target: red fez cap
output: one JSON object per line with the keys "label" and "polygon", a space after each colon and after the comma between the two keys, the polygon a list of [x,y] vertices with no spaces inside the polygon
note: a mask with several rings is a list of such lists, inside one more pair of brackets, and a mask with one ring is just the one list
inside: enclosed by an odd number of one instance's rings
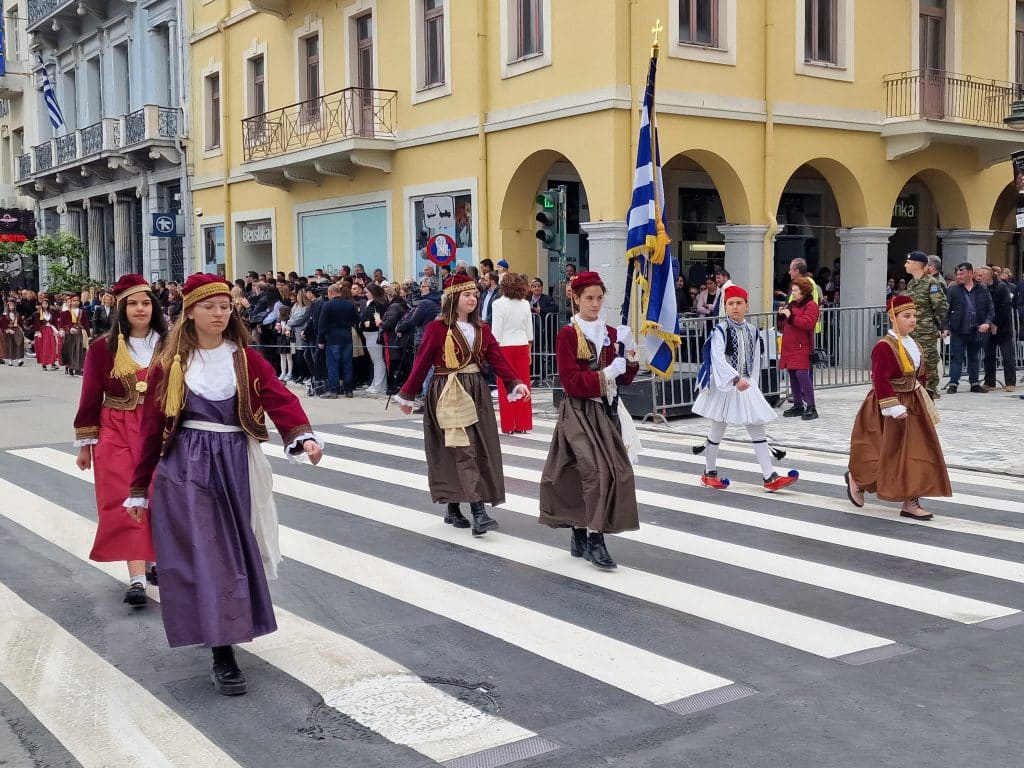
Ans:
{"label": "red fez cap", "polygon": [[197,273],[189,276],[183,287],[183,309],[187,308],[198,302],[217,295],[230,295],[231,284],[224,279],[212,274]]}
{"label": "red fez cap", "polygon": [[894,316],[901,312],[915,307],[913,300],[909,296],[903,295],[892,295],[887,302],[887,309],[890,314]]}
{"label": "red fez cap", "polygon": [[749,303],[749,298],[746,290],[739,286],[734,285],[726,288],[724,294],[724,301],[727,301],[732,298],[740,298]]}
{"label": "red fez cap", "polygon": [[570,281],[570,286],[574,294],[578,296],[587,288],[594,286],[599,286],[604,288],[603,282],[599,273],[592,271],[584,271],[575,274]]}
{"label": "red fez cap", "polygon": [[138,274],[130,273],[122,276],[112,287],[117,303],[131,295],[151,290],[150,287],[144,276]]}
{"label": "red fez cap", "polygon": [[478,287],[475,281],[467,274],[463,272],[457,272],[445,281],[445,294],[452,295],[467,290],[477,289]]}

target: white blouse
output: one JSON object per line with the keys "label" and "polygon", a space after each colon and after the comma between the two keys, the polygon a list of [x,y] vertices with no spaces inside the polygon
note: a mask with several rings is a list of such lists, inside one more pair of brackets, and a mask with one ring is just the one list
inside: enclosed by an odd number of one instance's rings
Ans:
{"label": "white blouse", "polygon": [[492,311],[491,330],[500,346],[524,346],[534,340],[534,333],[533,320],[529,301],[523,299],[513,300],[503,296],[493,302]]}
{"label": "white blouse", "polygon": [[216,401],[230,399],[236,392],[236,380],[233,357],[237,347],[233,342],[225,341],[217,348],[208,350],[198,349],[194,351],[185,371],[185,381],[189,389],[207,400]]}
{"label": "white blouse", "polygon": [[130,337],[127,339],[127,343],[130,355],[135,363],[142,369],[148,368],[152,360],[159,337],[156,332],[150,331],[148,335],[142,338]]}

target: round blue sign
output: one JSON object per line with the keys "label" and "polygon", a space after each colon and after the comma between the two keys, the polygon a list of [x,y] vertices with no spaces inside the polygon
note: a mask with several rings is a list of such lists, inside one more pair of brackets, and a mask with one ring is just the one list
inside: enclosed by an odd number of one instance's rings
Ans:
{"label": "round blue sign", "polygon": [[429,238],[426,248],[426,255],[429,260],[439,267],[450,265],[455,259],[457,249],[456,244],[453,238],[446,234],[439,234]]}

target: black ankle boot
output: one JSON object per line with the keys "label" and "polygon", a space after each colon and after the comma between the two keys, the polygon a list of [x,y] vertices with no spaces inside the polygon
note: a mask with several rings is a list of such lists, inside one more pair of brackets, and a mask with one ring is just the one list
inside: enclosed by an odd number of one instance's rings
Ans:
{"label": "black ankle boot", "polygon": [[587,538],[586,549],[584,557],[596,567],[603,570],[611,570],[617,568],[617,565],[610,555],[605,544],[603,534],[596,532],[590,532]]}
{"label": "black ankle boot", "polygon": [[472,536],[483,536],[489,529],[494,529],[498,527],[498,522],[491,517],[487,513],[483,502],[470,502],[470,510],[473,518],[472,527]]}
{"label": "black ankle boot", "polygon": [[233,646],[217,646],[212,648],[213,658],[213,666],[211,672],[211,678],[218,694],[230,696],[245,694],[247,690],[247,683],[238,666],[234,657]]}
{"label": "black ankle boot", "polygon": [[572,557],[584,557],[587,543],[587,532],[586,528],[580,528],[574,527],[571,529],[572,535],[570,549],[570,553]]}
{"label": "black ankle boot", "polygon": [[813,420],[819,418],[817,411],[815,406],[808,406],[801,418],[803,420]]}
{"label": "black ankle boot", "polygon": [[797,404],[788,409],[784,411],[782,415],[785,417],[798,417],[802,416],[805,412],[805,407],[801,404]]}
{"label": "black ankle boot", "polygon": [[444,523],[452,525],[456,528],[464,529],[470,527],[470,523],[461,512],[460,507],[458,503],[448,503],[444,519]]}

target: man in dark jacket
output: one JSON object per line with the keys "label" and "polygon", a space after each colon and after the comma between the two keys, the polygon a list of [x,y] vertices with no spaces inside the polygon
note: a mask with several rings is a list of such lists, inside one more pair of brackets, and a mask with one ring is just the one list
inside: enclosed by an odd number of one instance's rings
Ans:
{"label": "man in dark jacket", "polygon": [[358,324],[358,313],[353,303],[342,297],[342,286],[335,284],[328,288],[328,300],[324,305],[318,318],[317,347],[326,352],[327,382],[327,390],[321,397],[331,399],[337,398],[339,393],[339,372],[342,389],[346,397],[353,397],[353,387],[352,328]]}
{"label": "man in dark jacket", "polygon": [[997,352],[1001,355],[1004,373],[1004,387],[1007,392],[1015,391],[1016,376],[1015,343],[1013,328],[1014,301],[1013,292],[1007,284],[994,275],[993,270],[988,266],[977,269],[978,281],[987,288],[991,296],[994,308],[992,332],[984,336],[984,382],[983,387],[987,392],[996,388]]}
{"label": "man in dark jacket", "polygon": [[956,283],[948,289],[949,310],[946,334],[950,337],[951,353],[947,393],[956,394],[963,367],[963,358],[966,353],[970,391],[978,394],[986,391],[981,387],[979,372],[984,333],[988,335],[993,321],[994,309],[991,296],[985,286],[975,282],[973,265],[965,261],[956,267]]}
{"label": "man in dark jacket", "polygon": [[482,282],[486,288],[481,294],[479,303],[481,318],[484,322],[490,325],[493,313],[493,303],[499,296],[497,274],[493,272],[486,272],[482,278]]}

